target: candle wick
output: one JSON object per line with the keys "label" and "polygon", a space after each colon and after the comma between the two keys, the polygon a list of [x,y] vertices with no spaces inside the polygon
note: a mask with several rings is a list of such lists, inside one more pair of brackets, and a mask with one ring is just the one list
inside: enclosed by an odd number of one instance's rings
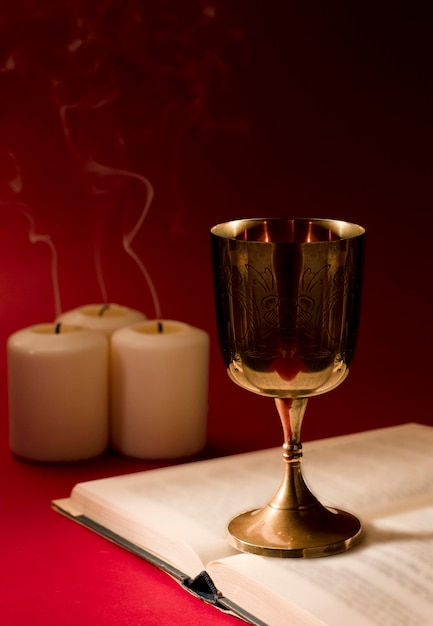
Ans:
{"label": "candle wick", "polygon": [[102,306],[98,313],[98,316],[102,317],[105,312],[110,308],[110,305],[108,304],[104,304],[106,305]]}
{"label": "candle wick", "polygon": [[55,326],[55,334],[60,334],[61,327],[61,323],[59,321]]}
{"label": "candle wick", "polygon": [[158,333],[162,333],[163,331],[163,324],[162,322],[158,322]]}

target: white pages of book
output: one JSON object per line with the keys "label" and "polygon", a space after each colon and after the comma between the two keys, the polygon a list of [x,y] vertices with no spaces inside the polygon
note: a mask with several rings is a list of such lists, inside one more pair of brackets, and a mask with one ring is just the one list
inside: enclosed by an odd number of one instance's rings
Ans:
{"label": "white pages of book", "polygon": [[206,568],[219,590],[233,602],[271,626],[287,626],[289,610],[293,624],[331,624],[335,626],[427,626],[433,624],[433,428],[415,423],[305,443],[303,468],[307,483],[323,504],[351,511],[360,517],[365,529],[365,537],[359,546],[343,554],[314,559],[278,559],[237,553],[226,541],[226,524],[236,513],[265,505],[278,487],[282,472],[281,448],[272,449],[92,481],[78,484],[69,498],[52,502],[56,508],[72,517],[85,516],[103,529],[123,538],[191,578]]}

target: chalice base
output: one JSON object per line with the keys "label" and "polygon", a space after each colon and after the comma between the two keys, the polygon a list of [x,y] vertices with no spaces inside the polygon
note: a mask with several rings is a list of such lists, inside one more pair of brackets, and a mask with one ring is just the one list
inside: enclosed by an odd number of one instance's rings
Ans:
{"label": "chalice base", "polygon": [[308,558],[326,556],[346,551],[350,548],[361,538],[361,523],[355,516],[344,511],[323,506],[319,501],[311,506],[293,509],[276,508],[270,504],[263,508],[242,513],[231,520],[228,527],[228,542],[239,551],[274,557],[287,557]]}

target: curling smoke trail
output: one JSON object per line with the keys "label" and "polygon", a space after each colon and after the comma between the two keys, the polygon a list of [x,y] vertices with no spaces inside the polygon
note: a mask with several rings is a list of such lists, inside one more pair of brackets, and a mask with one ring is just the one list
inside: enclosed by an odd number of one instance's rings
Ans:
{"label": "curling smoke trail", "polygon": [[[150,181],[144,176],[137,173],[126,170],[109,167],[98,163],[94,161],[88,161],[84,169],[87,173],[91,173],[103,177],[121,177],[138,180],[143,184],[145,191],[146,197],[142,211],[138,219],[132,228],[122,236],[122,244],[124,250],[136,264],[143,276],[150,292],[154,307],[156,319],[161,319],[161,310],[158,296],[152,280],[148,271],[138,255],[133,249],[132,245],[135,238],[139,232],[148,213],[154,197],[154,189]],[[106,294],[103,276],[101,268],[97,266],[97,272],[102,291]]]}
{"label": "curling smoke trail", "polygon": [[[78,161],[84,162],[83,173],[92,174],[99,178],[110,177],[120,177],[138,180],[144,187],[146,197],[143,209],[137,221],[131,230],[122,236],[123,249],[134,262],[143,276],[150,292],[154,307],[156,320],[161,318],[161,310],[158,296],[150,275],[142,261],[132,247],[133,242],[141,228],[154,198],[154,189],[151,183],[146,177],[134,172],[104,165],[91,158],[87,160],[76,144],[69,122],[69,117],[72,113],[93,111],[110,106],[116,99],[118,95],[117,89],[113,85],[109,84],[99,91],[89,93],[76,103],[59,105],[59,115],[65,140],[71,152]],[[98,283],[104,303],[109,301],[102,265],[100,244],[94,251],[95,267]],[[118,148],[124,148],[123,136],[115,132],[115,137]],[[74,44],[79,46],[83,43],[78,40]],[[93,192],[98,193],[94,188]]]}
{"label": "curling smoke trail", "polygon": [[54,300],[55,317],[59,316],[62,311],[61,306],[60,289],[58,277],[58,257],[56,248],[51,238],[48,234],[41,234],[36,232],[36,227],[34,219],[21,203],[12,203],[6,202],[6,206],[16,210],[22,214],[26,218],[29,223],[28,232],[28,238],[31,244],[44,243],[49,247],[51,254],[51,277],[53,290]]}
{"label": "curling smoke trail", "polygon": [[[36,226],[35,221],[31,214],[29,213],[25,204],[14,200],[10,201],[0,200],[0,205],[4,205],[5,208],[16,210],[23,215],[29,223],[28,238],[31,244],[44,243],[49,247],[51,254],[51,277],[53,290],[55,315],[56,317],[61,314],[61,305],[60,290],[58,276],[58,257],[56,248],[51,238],[48,234],[41,234],[36,232]],[[9,167],[9,176],[6,181],[7,186],[14,196],[21,193],[23,185],[20,169],[14,152],[2,150],[2,156],[7,160]]]}

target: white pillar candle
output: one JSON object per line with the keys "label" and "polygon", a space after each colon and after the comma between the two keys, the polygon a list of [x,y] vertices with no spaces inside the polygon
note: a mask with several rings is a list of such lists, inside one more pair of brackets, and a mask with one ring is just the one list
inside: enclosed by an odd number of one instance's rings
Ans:
{"label": "white pillar candle", "polygon": [[146,317],[142,312],[116,304],[88,304],[61,314],[55,321],[87,329],[102,331],[109,337],[116,329],[133,324],[146,319]]}
{"label": "white pillar candle", "polygon": [[73,461],[94,457],[104,452],[108,444],[109,429],[108,408],[108,367],[109,343],[107,337],[102,333],[83,330],[61,324],[40,324],[15,332],[7,341],[9,412],[9,440],[11,452],[23,458],[46,462]]}
{"label": "white pillar candle", "polygon": [[162,459],[185,457],[199,452],[205,446],[207,427],[209,359],[209,336],[205,331],[181,322],[169,320],[149,320],[117,330],[111,337],[111,381],[112,443],[115,449],[126,455],[141,458]]}

